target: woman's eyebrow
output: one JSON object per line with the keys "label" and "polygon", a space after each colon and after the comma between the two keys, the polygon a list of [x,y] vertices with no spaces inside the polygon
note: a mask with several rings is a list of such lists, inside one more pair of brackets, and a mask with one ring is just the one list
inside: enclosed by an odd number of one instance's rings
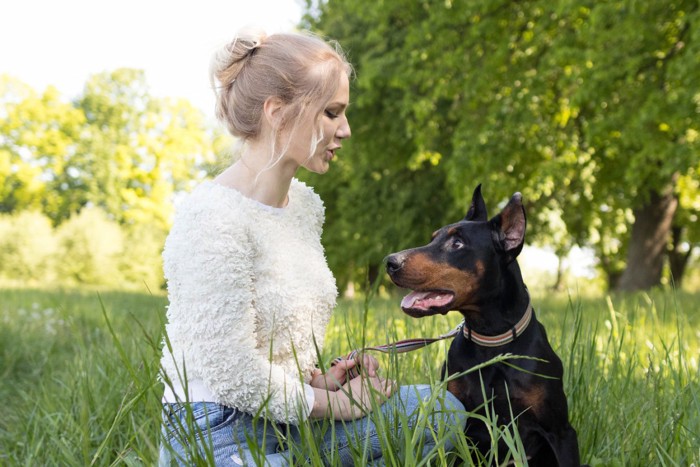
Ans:
{"label": "woman's eyebrow", "polygon": [[328,107],[336,107],[342,109],[346,109],[349,105],[349,103],[345,102],[335,101],[337,102],[332,102],[328,104]]}

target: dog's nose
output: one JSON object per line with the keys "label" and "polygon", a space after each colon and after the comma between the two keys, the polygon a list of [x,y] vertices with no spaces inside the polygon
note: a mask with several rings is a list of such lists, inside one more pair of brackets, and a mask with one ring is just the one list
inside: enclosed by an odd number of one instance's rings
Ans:
{"label": "dog's nose", "polygon": [[392,275],[398,271],[403,267],[404,262],[403,257],[398,254],[394,254],[387,256],[384,260],[388,274]]}

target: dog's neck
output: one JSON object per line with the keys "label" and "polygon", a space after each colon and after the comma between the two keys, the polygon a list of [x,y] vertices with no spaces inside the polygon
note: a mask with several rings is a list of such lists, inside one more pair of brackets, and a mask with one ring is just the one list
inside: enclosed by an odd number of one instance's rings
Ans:
{"label": "dog's neck", "polygon": [[530,298],[521,276],[520,269],[515,261],[502,271],[498,280],[490,290],[485,292],[478,300],[467,308],[459,310],[463,315],[466,323],[473,331],[487,336],[501,334],[511,329],[522,317],[530,302]]}

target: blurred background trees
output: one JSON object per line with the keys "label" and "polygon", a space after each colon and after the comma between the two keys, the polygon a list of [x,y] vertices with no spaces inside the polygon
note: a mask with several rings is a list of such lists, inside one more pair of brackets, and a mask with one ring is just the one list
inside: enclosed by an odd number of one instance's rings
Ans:
{"label": "blurred background trees", "polygon": [[[516,191],[523,192],[529,217],[528,243],[550,247],[562,260],[575,245],[592,252],[607,287],[624,290],[646,289],[673,279],[678,285],[693,267],[700,242],[700,86],[700,9],[698,0],[514,1],[499,0],[381,1],[309,0],[302,26],[339,41],[356,69],[348,115],[354,132],[327,175],[299,174],[316,188],[326,204],[325,244],[329,261],[340,285],[365,282],[378,276],[385,254],[427,241],[435,228],[463,217],[472,189],[480,182],[492,213]],[[206,125],[201,113],[185,101],[152,97],[142,71],[122,69],[88,77],[82,95],[68,102],[52,87],[40,93],[11,78],[0,78],[0,262],[0,276],[22,280],[66,280],[107,285],[161,282],[159,255],[177,194],[191,189],[203,176],[217,172],[231,144]]]}
{"label": "blurred background trees", "polygon": [[[415,244],[418,231],[426,241],[431,228],[459,218],[475,185],[483,182],[485,195],[493,209],[516,191],[523,192],[530,218],[529,241],[552,246],[561,257],[575,245],[591,248],[610,287],[625,290],[645,289],[661,283],[666,258],[670,258],[676,283],[682,280],[683,268],[700,240],[697,229],[700,110],[700,9],[697,0],[637,1],[562,1],[456,0],[434,1],[386,0],[367,4],[350,0],[310,3],[306,26],[339,41],[349,54],[357,72],[349,115],[354,133],[341,156],[347,161],[331,183],[322,185],[323,195],[343,205],[378,206],[370,212],[330,216],[328,229],[359,241],[357,258],[371,265],[379,263],[383,254]],[[348,248],[348,241],[339,246],[333,238],[328,248]]]}
{"label": "blurred background trees", "polygon": [[159,99],[150,96],[143,71],[119,69],[89,77],[82,94],[72,102],[64,101],[55,88],[50,87],[40,94],[22,83],[7,77],[0,79],[0,177],[3,181],[0,191],[0,228],[0,276],[13,280],[118,286],[131,284],[158,288],[162,283],[160,252],[171,221],[174,195],[192,188],[203,175],[201,166],[212,163],[211,133],[206,127],[202,113],[184,100]]}

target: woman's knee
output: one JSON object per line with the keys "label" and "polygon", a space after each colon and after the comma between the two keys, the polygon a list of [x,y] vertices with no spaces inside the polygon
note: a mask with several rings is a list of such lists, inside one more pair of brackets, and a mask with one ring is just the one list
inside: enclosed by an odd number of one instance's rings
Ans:
{"label": "woman's knee", "polygon": [[460,426],[462,431],[466,428],[467,416],[464,405],[453,394],[446,390],[444,392],[443,404],[444,410],[447,413],[451,420],[451,425]]}
{"label": "woman's knee", "polygon": [[429,456],[438,443],[447,451],[452,450],[456,443],[458,437],[462,436],[466,425],[466,413],[462,404],[452,393],[439,386],[419,385],[401,387],[398,393],[405,408],[405,413],[409,415],[408,423],[411,429],[423,429],[425,434],[422,444],[423,456]]}
{"label": "woman's knee", "polygon": [[445,424],[455,426],[460,426],[463,430],[466,425],[466,414],[463,405],[455,396],[445,389],[425,384],[417,385],[402,386],[399,390],[399,397],[407,413],[417,413],[421,408],[430,410],[433,414],[443,419]]}

